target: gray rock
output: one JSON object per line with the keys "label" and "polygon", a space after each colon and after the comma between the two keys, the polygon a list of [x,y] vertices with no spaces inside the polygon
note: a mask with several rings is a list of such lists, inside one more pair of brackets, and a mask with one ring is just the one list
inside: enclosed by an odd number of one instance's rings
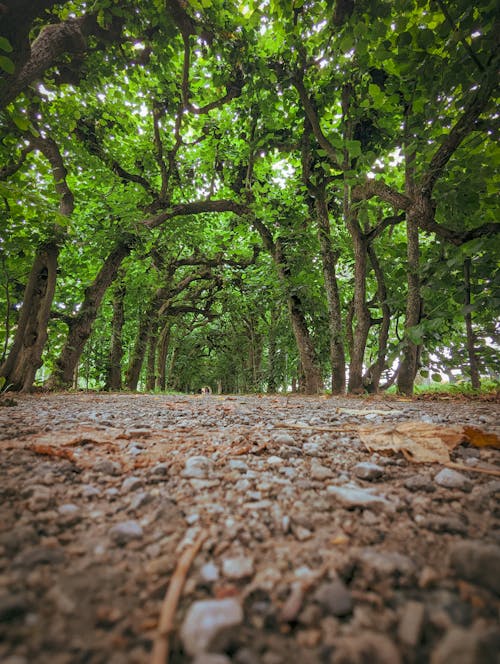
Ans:
{"label": "gray rock", "polygon": [[354,636],[341,637],[335,640],[335,647],[328,664],[339,664],[368,662],[371,664],[401,664],[401,655],[393,642],[387,636],[373,632],[367,631]]}
{"label": "gray rock", "polygon": [[378,479],[382,477],[384,473],[384,468],[374,463],[368,462],[360,462],[354,466],[353,471],[356,476],[361,479],[372,481]]}
{"label": "gray rock", "polygon": [[348,615],[352,612],[353,604],[351,593],[344,583],[340,579],[336,579],[328,583],[322,583],[318,588],[314,594],[314,599],[329,613],[335,616],[340,617]]}
{"label": "gray rock", "polygon": [[142,487],[142,479],[136,476],[130,476],[123,481],[121,489],[124,492],[134,491]]}
{"label": "gray rock", "polygon": [[413,475],[404,481],[404,487],[410,491],[414,492],[418,491],[429,492],[434,492],[436,488],[432,481],[428,477],[421,475]]}
{"label": "gray rock", "polygon": [[215,582],[219,580],[219,570],[217,566],[212,562],[208,562],[201,567],[200,572],[200,576],[203,581],[207,583],[211,583]]}
{"label": "gray rock", "polygon": [[162,477],[166,477],[168,474],[168,465],[165,463],[160,463],[151,468],[151,469],[149,473],[151,476],[156,476],[160,478]]}
{"label": "gray rock", "polygon": [[461,517],[453,515],[447,516],[432,515],[425,519],[422,524],[429,530],[439,533],[446,532],[465,535],[467,534],[467,524],[465,524]]}
{"label": "gray rock", "polygon": [[207,479],[214,466],[213,461],[204,456],[199,455],[197,456],[193,456],[188,458],[185,463],[185,467],[181,474],[184,478],[203,479]]}
{"label": "gray rock", "polygon": [[129,506],[128,511],[134,511],[140,508],[145,505],[150,503],[153,501],[153,497],[151,493],[142,491],[135,494],[132,499]]}
{"label": "gray rock", "polygon": [[450,564],[458,576],[466,580],[493,590],[500,595],[500,546],[469,540],[453,543],[449,547]]}
{"label": "gray rock", "polygon": [[52,500],[51,491],[48,487],[42,486],[40,485],[35,488],[28,503],[28,509],[33,512],[36,512],[44,510],[48,508]]}
{"label": "gray rock", "polygon": [[231,459],[229,462],[229,466],[231,470],[235,470],[243,473],[248,471],[248,467],[247,463],[240,459]]}
{"label": "gray rock", "polygon": [[100,496],[101,492],[100,490],[92,485],[86,484],[87,485],[83,485],[80,489],[82,497],[87,498],[91,498],[95,497]]}
{"label": "gray rock", "polygon": [[239,602],[235,597],[218,600],[202,600],[194,602],[190,607],[181,628],[180,633],[185,652],[192,656],[205,652],[213,638],[223,629],[241,624],[243,620],[243,611]]}
{"label": "gray rock", "polygon": [[22,552],[14,560],[14,565],[17,566],[33,567],[40,564],[57,564],[65,560],[65,556],[64,549],[61,547],[37,546]]}
{"label": "gray rock", "polygon": [[496,629],[485,631],[480,631],[473,628],[468,630],[456,627],[451,627],[431,654],[430,664],[498,664],[497,656],[500,651],[500,630]]}
{"label": "gray rock", "polygon": [[357,553],[357,558],[363,565],[377,573],[381,577],[397,574],[407,576],[413,575],[416,571],[416,566],[413,560],[407,556],[394,551],[388,551],[380,552],[372,548],[366,548]]}
{"label": "gray rock", "polygon": [[303,444],[303,451],[306,455],[311,456],[324,456],[324,453],[322,447],[319,443],[312,442],[308,442]]}
{"label": "gray rock", "polygon": [[130,541],[135,539],[139,539],[143,537],[143,532],[142,528],[138,522],[134,520],[128,520],[115,525],[110,529],[109,534],[114,543],[121,546],[124,545]]}
{"label": "gray rock", "polygon": [[104,459],[99,461],[93,466],[93,470],[99,473],[115,476],[119,475],[121,472],[121,468],[120,464],[107,459]]}
{"label": "gray rock", "polygon": [[443,487],[451,489],[457,489],[468,492],[472,490],[473,485],[470,479],[462,474],[450,468],[443,468],[434,478],[435,483]]}
{"label": "gray rock", "polygon": [[334,475],[333,471],[329,468],[323,465],[314,457],[311,463],[311,479],[322,480],[332,478]]}
{"label": "gray rock", "polygon": [[340,503],[349,508],[353,508],[357,507],[374,509],[381,508],[394,511],[397,505],[381,495],[375,494],[371,490],[354,487],[348,487],[346,486],[340,487],[332,485],[327,487],[327,492],[332,496],[336,498]]}
{"label": "gray rock", "polygon": [[276,444],[283,445],[295,445],[295,439],[289,434],[285,432],[281,432],[283,433],[278,433],[273,436],[273,439]]}
{"label": "gray rock", "polygon": [[241,556],[237,556],[239,557],[227,558],[222,561],[222,570],[224,577],[232,579],[242,579],[251,576],[254,571],[254,562],[252,558]]}
{"label": "gray rock", "polygon": [[404,605],[401,614],[398,629],[398,637],[400,642],[412,648],[416,647],[421,638],[425,612],[425,607],[423,603],[411,600]]}

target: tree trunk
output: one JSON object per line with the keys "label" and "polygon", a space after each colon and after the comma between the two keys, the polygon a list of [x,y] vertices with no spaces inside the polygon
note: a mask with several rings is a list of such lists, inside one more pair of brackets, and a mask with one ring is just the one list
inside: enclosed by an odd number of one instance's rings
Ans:
{"label": "tree trunk", "polygon": [[286,293],[288,310],[304,376],[303,389],[306,394],[316,394],[320,392],[323,386],[322,376],[305,318],[302,303],[298,295],[291,292],[290,287],[290,269],[287,259],[280,242],[274,240],[270,231],[262,221],[254,218],[253,222],[263,241],[265,247],[270,253],[277,268],[278,277]]}
{"label": "tree trunk", "polygon": [[119,243],[107,258],[93,282],[85,291],[85,297],[80,310],[76,316],[68,321],[68,335],[64,346],[59,357],[56,361],[54,371],[48,382],[49,387],[58,388],[70,386],[74,372],[92,330],[101,303],[106,291],[116,278],[121,264],[125,257],[130,253],[131,243]]}
{"label": "tree trunk", "polygon": [[390,308],[387,303],[387,292],[384,275],[372,244],[370,243],[367,248],[370,261],[376,277],[378,302],[382,312],[382,318],[380,325],[378,339],[377,358],[368,369],[363,379],[366,390],[371,393],[378,392],[381,376],[386,366],[386,358],[391,318],[391,313]]}
{"label": "tree trunk", "polygon": [[399,392],[406,395],[412,395],[415,377],[418,369],[417,362],[419,353],[417,344],[412,341],[409,334],[409,330],[420,322],[421,303],[420,288],[419,265],[419,230],[418,221],[413,214],[408,214],[407,223],[407,279],[408,287],[405,326],[405,334],[403,342],[403,354],[398,374],[397,384]]}
{"label": "tree trunk", "polygon": [[347,218],[347,224],[353,243],[355,263],[355,276],[353,310],[353,324],[352,341],[350,352],[348,391],[352,393],[364,392],[363,377],[363,363],[368,335],[371,324],[371,316],[366,301],[367,248],[367,241],[364,236],[358,221],[352,211],[348,211]]}
{"label": "tree trunk", "polygon": [[466,258],[464,262],[464,277],[465,297],[464,301],[465,307],[465,319],[467,339],[467,348],[469,360],[471,382],[473,389],[480,389],[481,387],[478,358],[475,347],[475,336],[472,324],[472,314],[470,309],[471,301],[471,258]]}
{"label": "tree trunk", "polygon": [[107,390],[118,391],[122,389],[121,365],[124,352],[122,340],[122,333],[124,322],[124,299],[126,291],[124,283],[120,283],[115,287],[113,302],[113,315],[112,322],[111,343],[105,388]]}
{"label": "tree trunk", "polygon": [[329,213],[324,188],[317,188],[315,202],[318,225],[318,235],[322,260],[323,273],[328,309],[328,314],[330,338],[330,355],[332,375],[332,394],[341,394],[345,392],[345,357],[342,324],[341,306],[336,273],[337,258],[332,246]]}
{"label": "tree trunk", "polygon": [[158,329],[158,323],[156,320],[155,323],[152,327],[149,334],[148,341],[146,372],[146,383],[145,387],[147,391],[154,391],[157,377],[156,372],[156,358],[159,334]]}
{"label": "tree trunk", "polygon": [[279,316],[278,308],[274,305],[271,310],[268,340],[268,361],[267,384],[267,389],[268,393],[273,393],[277,392],[278,385],[277,374],[277,346],[276,329]]}
{"label": "tree trunk", "polygon": [[166,363],[170,340],[170,331],[171,325],[170,321],[167,321],[164,326],[160,334],[158,342],[158,355],[157,359],[158,373],[156,386],[159,390],[164,391],[166,390]]}
{"label": "tree trunk", "polygon": [[0,376],[6,377],[5,384],[12,389],[19,391],[29,391],[33,384],[37,369],[42,365],[42,353],[48,334],[47,329],[56,283],[57,261],[59,249],[56,243],[51,242],[40,247],[35,258],[26,287],[14,341],[8,357],[0,368]]}
{"label": "tree trunk", "polygon": [[125,384],[128,390],[132,391],[136,391],[146,351],[148,338],[151,327],[151,315],[153,311],[151,307],[148,307],[141,317],[139,322],[139,326],[134,346],[125,378]]}

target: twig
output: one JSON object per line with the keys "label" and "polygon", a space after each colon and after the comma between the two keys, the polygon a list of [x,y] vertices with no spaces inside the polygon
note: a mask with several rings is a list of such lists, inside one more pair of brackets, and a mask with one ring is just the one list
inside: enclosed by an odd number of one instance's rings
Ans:
{"label": "twig", "polygon": [[186,578],[189,569],[192,563],[203,543],[208,536],[208,532],[204,530],[200,534],[192,546],[185,550],[178,562],[177,566],[168,586],[161,608],[157,633],[154,641],[150,664],[168,664],[169,648],[169,638],[170,634],[173,630],[173,621],[176,610]]}
{"label": "twig", "polygon": [[292,429],[303,430],[312,430],[322,432],[335,432],[342,431],[357,432],[358,427],[352,426],[346,426],[342,425],[336,426],[320,426],[300,424],[292,424],[280,423],[274,425],[274,428]]}
{"label": "twig", "polygon": [[444,464],[448,468],[470,472],[475,472],[490,475],[497,477],[500,477],[500,470],[482,468],[480,467],[473,467],[462,464],[451,462]]}

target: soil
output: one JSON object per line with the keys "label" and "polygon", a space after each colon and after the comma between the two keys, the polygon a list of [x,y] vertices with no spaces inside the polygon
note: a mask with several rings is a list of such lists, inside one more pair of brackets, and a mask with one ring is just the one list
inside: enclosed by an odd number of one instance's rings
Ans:
{"label": "soil", "polygon": [[0,661],[6,664],[149,664],[164,596],[183,552],[203,533],[203,543],[190,566],[169,634],[169,663],[225,664],[456,663],[498,663],[500,591],[500,450],[486,445],[496,438],[478,437],[480,447],[463,442],[451,451],[452,470],[439,463],[414,463],[407,453],[369,451],[360,438],[359,427],[395,426],[403,422],[479,428],[483,432],[499,434],[499,402],[444,399],[433,401],[371,397],[319,398],[275,396],[185,396],[71,393],[4,396],[0,406]]}

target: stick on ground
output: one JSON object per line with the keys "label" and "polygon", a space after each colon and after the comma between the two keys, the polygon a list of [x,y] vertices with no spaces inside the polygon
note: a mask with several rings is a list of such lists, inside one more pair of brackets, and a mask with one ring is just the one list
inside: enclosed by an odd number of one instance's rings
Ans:
{"label": "stick on ground", "polygon": [[192,546],[184,551],[179,560],[166,592],[161,609],[157,633],[154,642],[150,664],[168,664],[169,648],[169,638],[170,634],[173,630],[173,623],[176,610],[189,569],[200,548],[208,535],[207,531],[202,531]]}

